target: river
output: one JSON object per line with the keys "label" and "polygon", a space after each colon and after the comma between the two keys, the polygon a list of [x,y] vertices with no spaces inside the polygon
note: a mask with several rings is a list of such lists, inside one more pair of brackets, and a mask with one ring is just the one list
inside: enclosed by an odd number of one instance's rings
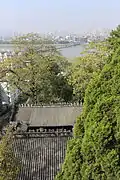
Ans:
{"label": "river", "polygon": [[66,57],[72,59],[70,58],[74,58],[80,56],[80,53],[84,50],[84,46],[80,45],[82,46],[78,45],[80,46],[75,46],[67,48],[62,49],[61,51],[62,55]]}
{"label": "river", "polygon": [[[66,48],[60,49],[60,51],[64,57],[65,56],[67,58],[71,58],[69,59],[74,58],[76,57],[81,55],[80,54],[84,49],[84,45],[77,45],[79,46],[75,46]],[[13,45],[9,44],[0,44],[0,51],[6,51],[7,50],[12,51],[13,49]]]}

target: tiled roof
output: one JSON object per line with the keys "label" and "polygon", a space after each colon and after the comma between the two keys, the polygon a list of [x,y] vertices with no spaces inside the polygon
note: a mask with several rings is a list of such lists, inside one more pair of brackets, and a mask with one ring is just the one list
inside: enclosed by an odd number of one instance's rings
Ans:
{"label": "tiled roof", "polygon": [[59,106],[51,107],[46,106],[48,107],[20,107],[17,116],[16,114],[16,119],[22,121],[29,123],[30,123],[31,126],[52,126],[69,125],[73,125],[75,121],[77,116],[79,116],[82,110],[83,109],[79,106]]}

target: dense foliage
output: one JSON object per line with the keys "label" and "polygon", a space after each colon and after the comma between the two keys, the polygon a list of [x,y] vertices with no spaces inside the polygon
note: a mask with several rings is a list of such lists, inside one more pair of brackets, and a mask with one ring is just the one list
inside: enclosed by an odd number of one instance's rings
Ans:
{"label": "dense foliage", "polygon": [[77,120],[74,131],[74,137],[68,144],[67,153],[62,169],[55,179],[60,180],[113,180],[111,179],[120,180],[120,47],[118,47],[117,52],[113,53],[115,49],[113,44],[112,53],[112,57],[111,54],[108,58],[108,63],[103,68],[100,74],[95,75],[89,84],[86,91],[85,96],[85,100],[82,114]]}
{"label": "dense foliage", "polygon": [[14,141],[12,132],[9,128],[6,134],[0,141],[1,141],[0,144],[0,180],[15,180],[17,175],[18,175],[20,168],[20,161],[18,161],[18,160],[15,156],[12,145],[13,143],[13,139]]}
{"label": "dense foliage", "polygon": [[0,79],[2,79],[2,81],[7,80],[12,91],[18,89],[20,93],[30,99],[28,101],[34,104],[37,104],[41,102],[46,103],[48,103],[52,101],[70,101],[72,98],[72,88],[68,83],[66,79],[67,68],[69,67],[69,64],[67,60],[63,57],[60,54],[57,50],[54,45],[50,44],[45,44],[45,40],[36,34],[30,34],[20,37],[16,37],[14,40],[15,52],[17,53],[11,58],[7,59],[0,63]]}
{"label": "dense foliage", "polygon": [[84,99],[85,91],[86,90],[89,83],[92,78],[97,71],[97,73],[101,72],[101,71],[103,67],[106,63],[107,58],[106,53],[107,55],[108,51],[106,44],[106,41],[102,41],[102,42],[91,43],[87,46],[82,54],[82,56],[77,58],[73,63],[70,70],[70,76],[69,74],[68,80],[69,84],[73,86],[73,92],[76,98],[76,99],[80,100]]}
{"label": "dense foliage", "polygon": [[[85,94],[85,90],[86,90],[89,83],[94,76],[94,73],[100,73],[105,64],[108,62],[108,53],[112,58],[112,55],[120,45],[120,24],[115,30],[111,31],[109,38],[106,39],[106,40],[98,42],[93,42],[88,45],[85,49],[82,54],[82,56],[78,57],[72,64],[72,66],[70,70],[70,74],[68,78],[68,80],[69,84],[73,86],[73,92],[76,98],[77,99],[79,100],[84,99]],[[109,60],[110,61],[111,61],[110,57]]]}
{"label": "dense foliage", "polygon": [[111,51],[111,54],[112,52],[113,54],[120,45],[120,25],[114,30],[112,30],[111,34],[110,32],[110,36],[107,40],[109,45],[108,47]]}

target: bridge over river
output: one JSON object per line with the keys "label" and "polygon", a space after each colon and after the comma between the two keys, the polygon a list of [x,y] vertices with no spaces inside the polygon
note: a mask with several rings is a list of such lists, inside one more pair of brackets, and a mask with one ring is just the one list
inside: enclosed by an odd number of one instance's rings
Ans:
{"label": "bridge over river", "polygon": [[[66,44],[53,44],[54,45],[57,47],[57,49],[69,48],[69,47],[79,46],[85,44],[85,43],[81,43],[81,42],[71,42],[71,43],[66,43]],[[0,52],[6,52],[6,51],[10,51],[14,49],[14,45],[13,44],[0,44]],[[51,45],[52,45],[52,44]]]}
{"label": "bridge over river", "polygon": [[[64,56],[68,58],[73,58],[80,55],[80,52],[83,51],[85,44],[85,43],[83,44],[82,42],[82,44],[79,42],[80,43],[76,42],[78,43],[74,42],[76,43],[61,44],[55,44],[55,45],[57,48],[62,54]],[[1,57],[6,57],[11,56],[11,55],[14,50],[14,45],[12,44],[0,44],[0,57],[3,58]]]}

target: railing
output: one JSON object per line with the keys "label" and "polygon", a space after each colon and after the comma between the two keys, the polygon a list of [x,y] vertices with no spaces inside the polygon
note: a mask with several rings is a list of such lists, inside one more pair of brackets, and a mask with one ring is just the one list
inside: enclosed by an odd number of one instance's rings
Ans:
{"label": "railing", "polygon": [[18,177],[17,180],[53,180],[60,169],[65,157],[66,150],[68,139],[69,141],[72,137],[72,132],[68,131],[64,132],[55,132],[57,131],[49,133],[51,132],[30,133],[30,132],[15,134],[14,146],[14,150],[16,155],[21,161],[22,168]]}

